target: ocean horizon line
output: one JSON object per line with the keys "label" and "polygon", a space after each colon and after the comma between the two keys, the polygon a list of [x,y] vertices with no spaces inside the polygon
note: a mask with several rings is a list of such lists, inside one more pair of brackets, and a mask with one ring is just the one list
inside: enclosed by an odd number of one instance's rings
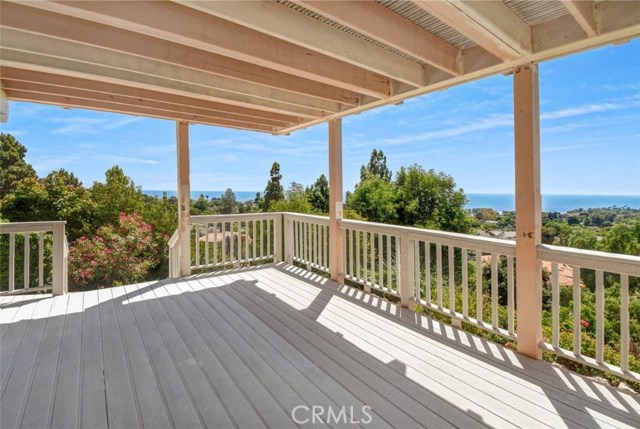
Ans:
{"label": "ocean horizon line", "polygon": [[[594,208],[625,207],[636,209],[640,209],[640,195],[592,194],[542,194],[542,210],[546,212],[567,212],[573,210]],[[466,193],[468,200],[466,209],[483,208],[489,208],[499,211],[515,211],[515,194],[511,193]],[[191,199],[197,199],[201,195],[210,198],[218,198],[226,191],[215,191],[193,190],[191,194]],[[253,200],[258,191],[234,191],[237,201],[244,202]],[[176,191],[154,190],[141,190],[145,194],[156,197],[161,197],[165,192],[169,197],[178,195]]]}

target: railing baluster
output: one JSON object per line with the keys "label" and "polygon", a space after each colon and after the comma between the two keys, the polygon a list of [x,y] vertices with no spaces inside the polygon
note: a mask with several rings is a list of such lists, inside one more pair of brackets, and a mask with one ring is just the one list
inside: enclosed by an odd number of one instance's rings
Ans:
{"label": "railing baluster", "polygon": [[483,285],[482,260],[483,252],[480,250],[475,250],[476,262],[476,319],[479,324],[483,321]]}
{"label": "railing baluster", "polygon": [[620,274],[620,281],[621,288],[620,297],[621,302],[620,309],[620,316],[621,320],[620,327],[620,336],[621,340],[620,351],[620,368],[624,371],[628,371],[629,367],[628,363],[629,345],[629,277],[625,274]]}
{"label": "railing baluster", "polygon": [[23,279],[24,289],[29,289],[30,285],[30,233],[25,233],[23,242],[24,244],[24,255],[23,268],[24,272],[23,275]]}
{"label": "railing baluster", "polygon": [[359,280],[361,279],[361,260],[360,255],[361,257],[360,250],[360,235],[361,235],[360,231],[357,231],[356,242],[356,279]]}
{"label": "railing baluster", "polygon": [[321,259],[319,255],[320,253],[319,239],[320,235],[320,225],[314,224],[314,230],[315,238],[314,236],[315,246],[315,252],[314,259],[316,267],[319,267],[321,264]]}
{"label": "railing baluster", "polygon": [[574,335],[573,342],[573,350],[575,355],[580,356],[581,354],[581,333],[582,329],[581,320],[581,273],[580,275],[581,269],[577,266],[573,266],[573,316],[573,331]]}
{"label": "railing baluster", "polygon": [[391,274],[392,276],[391,267],[392,269],[391,260],[391,235],[387,234],[387,289],[389,292],[393,292],[393,286],[391,283]]}
{"label": "railing baluster", "polygon": [[418,292],[414,294],[419,302],[421,293],[421,279],[420,254],[419,250],[420,246],[420,240],[414,240],[414,282],[414,291]]}
{"label": "railing baluster", "polygon": [[552,346],[556,349],[559,345],[559,306],[559,272],[557,263],[552,263]]}
{"label": "railing baluster", "polygon": [[380,288],[384,290],[384,280],[383,259],[383,237],[381,233],[378,233],[378,284]]}
{"label": "railing baluster", "polygon": [[462,285],[462,310],[464,318],[468,317],[468,252],[466,248],[461,248],[461,253]]}
{"label": "railing baluster", "polygon": [[426,241],[425,242],[424,250],[425,266],[425,300],[427,304],[431,304],[431,296],[432,292],[431,281],[431,243]]}
{"label": "railing baluster", "polygon": [[362,280],[364,285],[366,286],[369,273],[368,272],[368,260],[367,256],[368,250],[368,233],[365,231],[363,231],[363,247],[362,251],[363,269],[363,273]]}
{"label": "railing baluster", "polygon": [[214,264],[218,264],[218,224],[214,222],[213,226],[214,230],[214,237],[213,254]]}
{"label": "railing baluster", "polygon": [[447,246],[448,252],[448,261],[449,269],[448,267],[449,285],[449,309],[451,313],[455,313],[455,257],[455,248],[450,245]]}
{"label": "railing baluster", "polygon": [[396,267],[395,265],[396,276],[395,291],[398,295],[400,292],[400,287],[401,271],[400,273],[401,267],[400,260],[402,251],[400,247],[400,237],[396,235],[394,238],[396,253]]}
{"label": "railing baluster", "polygon": [[515,305],[514,300],[515,296],[514,273],[514,258],[511,256],[507,256],[507,274],[508,288],[507,292],[508,310],[508,333],[512,336],[515,332],[514,313],[515,309]]}
{"label": "railing baluster", "polygon": [[604,339],[604,291],[603,270],[596,270],[596,359],[597,363],[603,363]]}
{"label": "railing baluster", "polygon": [[11,292],[15,290],[15,233],[9,233],[9,261],[8,278],[8,290]]}
{"label": "railing baluster", "polygon": [[195,223],[194,227],[195,243],[195,266],[196,268],[200,267],[200,256],[199,235],[199,225]]}
{"label": "railing baluster", "polygon": [[491,257],[491,289],[492,321],[492,326],[494,329],[498,327],[498,255],[492,252]]}
{"label": "railing baluster", "polygon": [[[322,267],[328,268],[327,254],[328,242],[328,236],[327,229],[329,228],[323,225],[322,227]],[[344,244],[343,254],[345,255],[345,262],[344,260],[345,265],[344,269],[346,272],[346,259],[347,255],[346,248],[346,241],[345,239]]]}
{"label": "railing baluster", "polygon": [[[226,265],[227,253],[226,246],[228,234],[226,230],[227,230],[227,222],[222,222],[222,227],[221,231],[222,237],[222,244],[221,248],[222,258],[222,265]],[[231,240],[229,240],[229,248],[231,248]]]}
{"label": "railing baluster", "polygon": [[44,232],[39,232],[38,237],[38,286],[43,288],[44,284]]}
{"label": "railing baluster", "polygon": [[244,235],[245,245],[245,260],[249,261],[251,259],[249,253],[249,222],[245,220],[245,227],[243,237]]}
{"label": "railing baluster", "polygon": [[370,283],[373,285],[371,286],[375,285],[376,281],[376,277],[375,266],[376,268],[375,259],[375,234],[371,232],[370,237],[370,249],[369,253],[370,259],[369,257],[370,267]]}
{"label": "railing baluster", "polygon": [[257,235],[256,234],[256,220],[252,220],[252,231],[251,235],[252,245],[252,259],[257,259],[256,242]]}
{"label": "railing baluster", "polygon": [[206,223],[205,226],[205,266],[209,266],[210,262],[209,237],[209,223]]}
{"label": "railing baluster", "polygon": [[438,243],[436,246],[436,277],[437,277],[436,281],[437,291],[437,304],[439,308],[443,308],[443,295],[442,272],[442,245]]}

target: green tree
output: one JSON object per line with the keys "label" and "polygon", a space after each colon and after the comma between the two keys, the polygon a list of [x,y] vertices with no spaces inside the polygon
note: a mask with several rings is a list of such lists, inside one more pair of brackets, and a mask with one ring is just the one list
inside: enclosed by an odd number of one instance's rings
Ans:
{"label": "green tree", "polygon": [[28,178],[36,180],[37,176],[32,166],[24,160],[27,150],[15,137],[10,134],[0,133],[0,201],[4,198],[16,188],[18,182]]}
{"label": "green tree", "polygon": [[192,204],[191,209],[193,215],[197,215],[206,214],[209,208],[209,202],[207,198],[205,198],[205,196],[201,194]]}
{"label": "green tree", "polygon": [[353,192],[348,195],[347,200],[347,207],[372,222],[389,223],[398,223],[396,189],[395,185],[384,180],[378,177],[370,177],[360,182]]}
{"label": "green tree", "polygon": [[315,212],[313,207],[307,198],[303,185],[295,182],[292,182],[286,193],[286,198],[273,202],[269,207],[270,211],[278,212],[282,211],[287,212],[291,212],[307,214],[311,214]]}
{"label": "green tree", "polygon": [[329,209],[329,185],[327,179],[324,174],[321,174],[314,184],[307,188],[306,192],[308,200],[316,211],[320,213],[328,213]]}
{"label": "green tree", "polygon": [[220,212],[223,214],[229,214],[234,213],[237,205],[236,197],[234,193],[230,187],[225,192],[220,198],[221,205]]}
{"label": "green tree", "polygon": [[263,211],[269,210],[271,204],[276,201],[283,200],[284,198],[284,192],[283,187],[280,182],[283,176],[280,173],[280,165],[276,162],[274,162],[270,171],[270,178],[265,189],[263,207]]}
{"label": "green tree", "polygon": [[360,180],[362,181],[372,177],[377,177],[387,182],[390,182],[392,178],[391,172],[387,166],[387,159],[382,150],[373,149],[367,166],[361,166],[360,173]]}
{"label": "green tree", "polygon": [[398,222],[404,225],[419,226],[434,229],[464,233],[470,231],[471,224],[464,207],[467,203],[467,199],[462,189],[456,189],[454,178],[442,172],[436,174],[434,170],[426,171],[420,166],[416,164],[407,168],[402,167],[398,173],[396,181],[398,208]]}
{"label": "green tree", "polygon": [[601,243],[600,244],[600,249],[608,252],[632,255],[640,255],[640,219],[633,219],[628,221],[617,223],[604,232],[605,234]]}
{"label": "green tree", "polygon": [[105,225],[118,225],[120,213],[130,214],[142,209],[144,202],[144,197],[140,188],[135,186],[135,184],[131,178],[125,175],[124,171],[117,165],[106,171],[105,175],[106,179],[105,183],[95,182],[90,190],[92,198],[96,204],[96,221],[94,225],[96,229]]}
{"label": "green tree", "polygon": [[597,237],[595,232],[587,228],[577,228],[572,228],[571,232],[568,238],[568,246],[576,248],[591,250],[595,249],[597,244]]}
{"label": "green tree", "polygon": [[256,192],[256,195],[254,199],[254,205],[255,209],[259,211],[262,210],[263,204],[264,206],[264,200],[260,192]]}

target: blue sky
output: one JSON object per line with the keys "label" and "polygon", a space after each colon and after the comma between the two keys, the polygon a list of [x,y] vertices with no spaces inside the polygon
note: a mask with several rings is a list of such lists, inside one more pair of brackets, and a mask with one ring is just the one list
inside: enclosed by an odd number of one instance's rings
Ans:
{"label": "blue sky", "polygon": [[[542,191],[547,194],[601,194],[640,195],[640,39],[618,46],[606,47],[540,64]],[[343,125],[344,190],[352,189],[358,178],[360,165],[366,163],[373,148],[383,149],[392,170],[415,163],[452,175],[459,186],[469,193],[513,193],[514,187],[512,77],[499,75],[406,101],[403,105],[386,107],[345,118]],[[27,161],[33,164],[40,176],[60,167],[72,171],[87,185],[104,178],[104,172],[116,163],[144,189],[176,190],[175,123],[168,121],[17,102],[10,104],[9,121],[0,125],[0,131],[13,133],[28,148]],[[285,185],[293,181],[309,185],[322,173],[327,174],[327,125],[322,124],[285,137],[196,125],[191,127],[191,184],[193,190],[223,190],[229,187],[236,191],[263,191],[273,161],[279,161]]]}

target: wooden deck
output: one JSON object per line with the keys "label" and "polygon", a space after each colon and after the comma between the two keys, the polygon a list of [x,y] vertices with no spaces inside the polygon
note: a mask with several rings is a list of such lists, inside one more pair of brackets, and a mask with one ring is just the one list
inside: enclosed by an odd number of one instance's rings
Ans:
{"label": "wooden deck", "polygon": [[[0,428],[148,427],[273,428],[306,427],[465,428],[488,427],[563,428],[640,427],[640,398],[543,362],[528,359],[502,347],[396,307],[386,301],[334,283],[298,268],[280,264],[178,280],[75,293],[53,298],[48,295],[1,297],[0,385],[1,389]],[[330,423],[311,423],[313,405],[324,422],[330,408],[335,418]],[[294,408],[297,421],[310,421],[299,425],[291,418]]]}

